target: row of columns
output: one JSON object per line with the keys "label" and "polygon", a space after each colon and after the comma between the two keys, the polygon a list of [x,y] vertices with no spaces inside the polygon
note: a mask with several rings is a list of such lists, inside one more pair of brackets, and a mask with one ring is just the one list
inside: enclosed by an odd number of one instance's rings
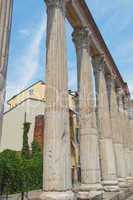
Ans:
{"label": "row of columns", "polygon": [[[106,66],[107,64],[104,55],[93,56],[91,50],[91,42],[88,30],[84,27],[80,29],[75,29],[72,36],[76,51],[77,57],[78,85],[79,101],[78,116],[80,136],[80,154],[81,176],[81,182],[78,188],[80,198],[87,199],[92,191],[96,194],[100,191],[119,191],[121,187],[128,187],[128,180],[131,178],[129,160],[131,163],[132,151],[132,145],[128,144],[132,141],[128,139],[127,135],[131,136],[131,131],[127,129],[129,124],[128,114],[125,101],[126,97],[122,94],[121,95],[122,88],[118,88],[116,93],[115,79],[116,79],[112,72],[106,76]],[[68,114],[68,96],[67,91],[68,87],[67,76],[67,61],[65,29],[65,5],[67,1],[52,0],[54,1],[46,0],[48,21],[47,26],[47,54],[46,69],[47,91],[46,114],[46,135],[44,149],[44,192],[41,196],[41,199],[72,199],[74,198],[72,190],[73,190],[71,182],[71,165],[70,144]],[[96,111],[95,108],[94,91],[96,87]],[[93,80],[95,74],[95,85]]]}
{"label": "row of columns", "polygon": [[[133,126],[133,117],[128,117],[129,96],[125,96],[122,88],[116,88],[116,77],[111,73],[106,75],[106,61],[103,55],[99,55],[93,56],[91,50],[91,41],[87,28],[83,27],[79,29],[75,29],[72,36],[76,51],[77,57],[78,81],[79,103],[78,109],[79,113],[78,117],[80,136],[80,153],[81,175],[81,182],[77,188],[79,196],[84,199],[88,198],[91,192],[99,194],[105,191],[118,191],[122,187],[128,187],[128,184],[132,182],[133,170],[131,163],[133,156],[133,138],[132,134]],[[46,103],[45,126],[44,155],[44,169],[43,178],[44,182],[43,187],[44,191],[40,198],[47,200],[70,200],[74,199],[71,174],[71,153],[70,149],[69,116],[68,93],[68,79],[67,58],[66,43],[65,20],[66,4],[68,0],[45,0],[47,8],[47,30],[46,47],[47,51],[46,56],[46,79],[47,85],[46,94],[47,98]],[[9,40],[13,0],[0,0],[0,95],[4,97],[5,91],[5,86]],[[1,120],[2,120],[4,98],[1,98],[0,104]],[[96,110],[94,92],[96,88]],[[94,84],[93,75],[96,79]]]}

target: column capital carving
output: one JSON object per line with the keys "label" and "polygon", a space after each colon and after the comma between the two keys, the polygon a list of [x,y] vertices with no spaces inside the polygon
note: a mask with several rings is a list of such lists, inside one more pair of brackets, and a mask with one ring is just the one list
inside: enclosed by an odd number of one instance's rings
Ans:
{"label": "column capital carving", "polygon": [[115,89],[116,88],[115,85],[116,76],[113,74],[107,74],[106,76],[107,84],[110,88],[114,88]]}
{"label": "column capital carving", "polygon": [[118,97],[119,97],[123,98],[124,94],[124,92],[122,88],[121,87],[117,87],[117,93]]}
{"label": "column capital carving", "polygon": [[124,96],[123,98],[124,102],[124,110],[128,111],[129,107],[129,96],[125,95]]}
{"label": "column capital carving", "polygon": [[69,1],[67,0],[45,0],[45,2],[47,6],[47,8],[54,7],[56,7],[62,9],[64,11],[65,11],[65,7],[67,2]]}
{"label": "column capital carving", "polygon": [[89,33],[86,27],[81,28],[83,29],[75,29],[73,33],[72,32],[73,41],[75,44],[76,48],[84,48],[89,49],[90,38],[89,37]]}
{"label": "column capital carving", "polygon": [[117,89],[117,97],[119,110],[121,112],[125,111],[124,110],[123,98],[124,92],[122,88],[120,87],[118,88]]}
{"label": "column capital carving", "polygon": [[106,63],[104,56],[104,54],[99,54],[101,55],[96,55],[98,56],[93,57],[94,63],[94,72],[97,73],[101,72],[105,73],[105,69]]}

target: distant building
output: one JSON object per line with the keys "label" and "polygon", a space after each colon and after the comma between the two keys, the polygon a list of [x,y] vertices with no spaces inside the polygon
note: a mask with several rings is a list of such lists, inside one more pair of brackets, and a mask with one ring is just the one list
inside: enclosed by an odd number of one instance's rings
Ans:
{"label": "distant building", "polygon": [[24,101],[30,98],[37,100],[44,101],[46,100],[45,94],[45,90],[46,86],[44,82],[42,81],[38,81],[38,82],[32,85],[24,90],[23,90],[18,94],[14,96],[10,99],[9,99],[7,103],[10,109],[14,108]]}
{"label": "distant building", "polygon": [[[23,142],[23,125],[26,115],[26,121],[31,123],[30,128],[30,129],[28,136],[30,149],[34,138],[40,145],[41,149],[43,149],[43,142],[45,139],[45,106],[46,96],[45,92],[46,86],[45,82],[39,81],[26,89],[22,91],[18,94],[14,96],[9,100],[8,99],[9,110],[4,113],[3,124],[2,139],[0,149],[0,151],[7,149],[18,151],[21,151]],[[72,171],[74,179],[73,181],[76,181],[78,177],[77,176],[77,166],[79,169],[79,156],[78,152],[79,148],[79,140],[78,129],[76,109],[76,105],[77,97],[76,93],[69,90],[68,92],[69,96],[69,112],[70,130],[71,144],[72,166]]]}
{"label": "distant building", "polygon": [[33,99],[29,97],[14,107],[10,109],[6,112],[4,113],[3,124],[2,137],[0,149],[1,151],[7,149],[9,149],[17,151],[21,151],[23,142],[23,126],[25,115],[26,112],[26,118],[28,120],[26,121],[31,123],[31,125],[28,137],[29,137],[29,144],[30,146],[33,140],[34,127],[35,123],[35,118],[36,116],[41,114],[44,115],[45,105],[44,101]]}
{"label": "distant building", "polygon": [[[40,81],[22,91],[18,94],[14,96],[9,100],[8,99],[9,110],[4,113],[3,125],[2,138],[0,149],[0,151],[2,151],[6,149],[9,149],[17,151],[21,151],[23,142],[23,125],[25,117],[25,113],[26,115],[26,120],[31,123],[30,130],[28,135],[29,139],[29,143],[30,147],[33,140],[34,138],[40,145],[42,150],[43,146],[43,137],[45,137],[44,129],[45,127],[45,105],[46,97],[45,92],[46,86],[44,82]],[[79,140],[78,135],[78,129],[76,113],[76,96],[75,92],[68,91],[69,95],[69,101],[70,127],[71,141],[72,161],[72,165],[74,166],[78,164],[78,153],[77,155],[78,148],[78,144]]]}

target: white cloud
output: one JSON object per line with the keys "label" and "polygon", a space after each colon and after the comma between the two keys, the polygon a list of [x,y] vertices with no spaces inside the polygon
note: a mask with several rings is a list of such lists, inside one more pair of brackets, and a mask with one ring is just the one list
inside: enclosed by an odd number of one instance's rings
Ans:
{"label": "white cloud", "polygon": [[26,37],[30,36],[31,33],[30,30],[26,29],[22,29],[18,31],[21,36]]}
{"label": "white cloud", "polygon": [[[36,75],[40,66],[40,55],[41,51],[40,47],[43,36],[46,31],[46,22],[43,20],[40,25],[36,27],[36,28],[32,33],[33,36],[29,42],[29,38],[28,40],[29,44],[28,44],[26,48],[23,49],[21,55],[18,56],[13,62],[12,66],[15,70],[15,75],[16,79],[12,80],[13,79],[9,79],[7,82],[6,97],[6,101],[11,97],[22,90],[23,89],[28,86],[28,85]],[[21,33],[26,34],[26,31],[21,31]],[[28,32],[27,33],[28,35]]]}

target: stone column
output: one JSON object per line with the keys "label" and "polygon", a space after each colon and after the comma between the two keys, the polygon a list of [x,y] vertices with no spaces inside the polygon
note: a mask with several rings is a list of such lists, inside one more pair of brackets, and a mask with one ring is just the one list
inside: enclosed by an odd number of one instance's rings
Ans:
{"label": "stone column", "polygon": [[124,125],[125,127],[123,135],[125,143],[124,147],[125,149],[125,157],[127,165],[127,179],[129,184],[133,183],[132,170],[132,159],[131,161],[132,145],[130,127],[129,112],[129,96],[124,94],[124,99],[123,97],[124,105]]}
{"label": "stone column", "polygon": [[47,85],[46,92],[46,103],[45,126],[44,153],[43,162],[44,160],[43,187],[44,193],[39,197],[44,200],[72,200],[73,198],[72,188],[71,165],[70,139],[69,120],[68,94],[68,84],[67,59],[66,44],[65,21],[65,14],[66,0],[45,0],[47,7],[47,39],[46,70],[46,81]]}
{"label": "stone column", "polygon": [[[98,133],[96,123],[96,116],[94,102],[95,102],[94,97],[93,71],[91,55],[90,48],[90,42],[88,34],[88,31],[84,28],[83,28],[79,30],[75,30],[73,34],[73,40],[75,44],[76,48],[77,56],[78,78],[79,103],[79,116],[80,138],[80,151],[81,173],[81,184],[80,189],[82,198],[88,199],[88,192],[91,191],[96,191],[102,188],[101,185],[100,167],[99,160],[99,152]],[[86,198],[84,195],[86,191]]]}
{"label": "stone column", "polygon": [[[119,123],[119,130],[120,130],[119,134],[120,140],[123,144],[123,149],[124,159],[123,157],[125,164],[125,177],[127,178],[128,174],[128,170],[127,159],[126,152],[127,142],[127,138],[125,134],[125,126],[126,122],[125,124],[124,109],[124,104],[123,100],[124,92],[122,88],[117,88],[117,97],[118,103],[119,117],[118,115]],[[127,183],[127,179],[126,180]],[[128,184],[127,185],[128,187]]]}
{"label": "stone column", "polygon": [[127,187],[126,177],[125,166],[124,152],[123,147],[123,141],[121,138],[120,134],[121,134],[120,130],[121,124],[120,125],[121,121],[119,119],[118,105],[117,100],[117,96],[115,82],[115,76],[113,75],[109,75],[107,78],[108,88],[109,92],[109,96],[110,114],[111,120],[112,134],[114,149],[115,153],[116,169],[118,179],[120,188],[121,187]]}
{"label": "stone column", "polygon": [[131,168],[130,167],[131,173],[132,178],[133,176],[133,163],[132,165],[133,159],[133,103],[130,99],[130,105],[129,116],[130,130],[130,154]]}
{"label": "stone column", "polygon": [[105,71],[104,73],[105,64],[104,57],[102,56],[97,56],[94,58],[95,76],[96,82],[97,102],[97,122],[99,131],[100,139],[100,151],[101,171],[102,181],[105,191],[117,191],[119,190],[118,183],[116,175],[116,168],[114,152],[113,144],[112,139],[111,123],[109,109],[109,104],[107,91],[107,87],[105,79]]}
{"label": "stone column", "polygon": [[3,113],[4,109],[5,91],[6,80],[7,70],[8,59],[10,35],[11,27],[12,12],[13,6],[13,0],[0,0],[0,142],[1,144],[2,129]]}

